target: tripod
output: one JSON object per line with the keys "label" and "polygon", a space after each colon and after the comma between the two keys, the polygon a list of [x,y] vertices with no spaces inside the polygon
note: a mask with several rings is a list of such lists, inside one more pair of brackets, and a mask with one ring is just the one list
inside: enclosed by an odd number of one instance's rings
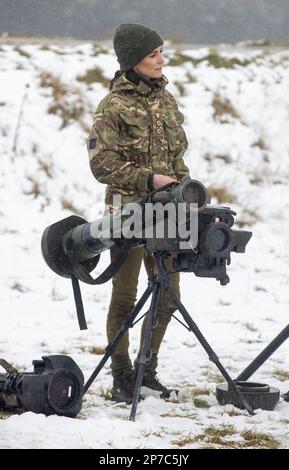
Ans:
{"label": "tripod", "polygon": [[214,363],[227,382],[230,387],[239,397],[244,407],[250,415],[254,415],[253,410],[221,363],[218,357],[205,338],[170,285],[169,278],[169,274],[165,267],[165,262],[166,252],[157,252],[153,255],[158,272],[153,277],[149,278],[149,282],[147,288],[112,341],[108,344],[105,354],[96,368],[84,386],[84,394],[85,394],[98,374],[114,351],[128,329],[134,326],[134,321],[149,297],[152,296],[150,306],[147,314],[147,320],[138,366],[135,386],[130,415],[129,419],[134,422],[135,419],[145,368],[149,360],[149,353],[150,343],[156,318],[156,314],[160,300],[161,288],[166,289],[169,293],[178,310],[181,314],[186,324],[180,323],[195,334],[196,337],[207,353],[210,361]]}

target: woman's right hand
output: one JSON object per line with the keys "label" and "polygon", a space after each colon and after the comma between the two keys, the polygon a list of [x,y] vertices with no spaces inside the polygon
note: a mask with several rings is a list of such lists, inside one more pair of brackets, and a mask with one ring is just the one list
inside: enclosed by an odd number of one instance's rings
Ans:
{"label": "woman's right hand", "polygon": [[153,179],[153,185],[154,189],[157,189],[167,184],[174,182],[178,181],[177,180],[166,175],[154,174]]}

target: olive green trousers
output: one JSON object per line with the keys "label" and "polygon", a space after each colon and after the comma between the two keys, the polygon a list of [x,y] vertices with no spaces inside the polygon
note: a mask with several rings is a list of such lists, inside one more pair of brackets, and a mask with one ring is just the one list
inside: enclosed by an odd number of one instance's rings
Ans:
{"label": "olive green trousers", "polygon": [[[143,247],[137,247],[130,251],[127,258],[120,268],[114,276],[112,282],[112,292],[107,321],[107,333],[108,341],[111,342],[132,310],[136,302],[138,279],[142,262],[143,260],[148,277],[153,277],[155,264],[153,257],[147,254]],[[176,309],[175,305],[168,293],[165,289],[161,289],[161,294],[160,303],[156,315],[156,320],[150,344],[150,352],[155,355],[157,354],[166,331],[167,327],[172,315]],[[114,352],[112,356],[112,365],[115,358],[128,357],[129,343],[129,335],[127,331]],[[174,273],[170,275],[170,284],[174,291],[180,298],[179,273]],[[173,255],[165,260],[166,269],[172,273],[172,265]],[[143,340],[147,316],[145,318],[142,325],[140,344],[142,344]],[[114,260],[118,251],[117,247],[112,247],[110,251],[112,261]]]}

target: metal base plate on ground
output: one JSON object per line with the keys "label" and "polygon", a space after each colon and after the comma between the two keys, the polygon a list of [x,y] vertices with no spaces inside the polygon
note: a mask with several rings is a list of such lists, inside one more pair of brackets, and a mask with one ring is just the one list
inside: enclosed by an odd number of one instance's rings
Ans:
{"label": "metal base plate on ground", "polygon": [[[280,397],[280,390],[263,383],[235,381],[235,383],[252,408],[253,409],[273,410],[279,401]],[[223,383],[216,386],[216,397],[219,404],[222,405],[231,404],[239,408],[244,409],[244,407],[236,393],[228,385],[228,383]]]}

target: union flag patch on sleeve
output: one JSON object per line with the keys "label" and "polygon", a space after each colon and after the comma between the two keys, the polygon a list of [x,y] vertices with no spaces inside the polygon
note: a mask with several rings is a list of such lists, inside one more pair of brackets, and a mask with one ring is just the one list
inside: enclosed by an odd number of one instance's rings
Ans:
{"label": "union flag patch on sleeve", "polygon": [[94,138],[89,139],[87,143],[88,149],[89,150],[95,149],[96,147],[97,140],[94,136]]}

